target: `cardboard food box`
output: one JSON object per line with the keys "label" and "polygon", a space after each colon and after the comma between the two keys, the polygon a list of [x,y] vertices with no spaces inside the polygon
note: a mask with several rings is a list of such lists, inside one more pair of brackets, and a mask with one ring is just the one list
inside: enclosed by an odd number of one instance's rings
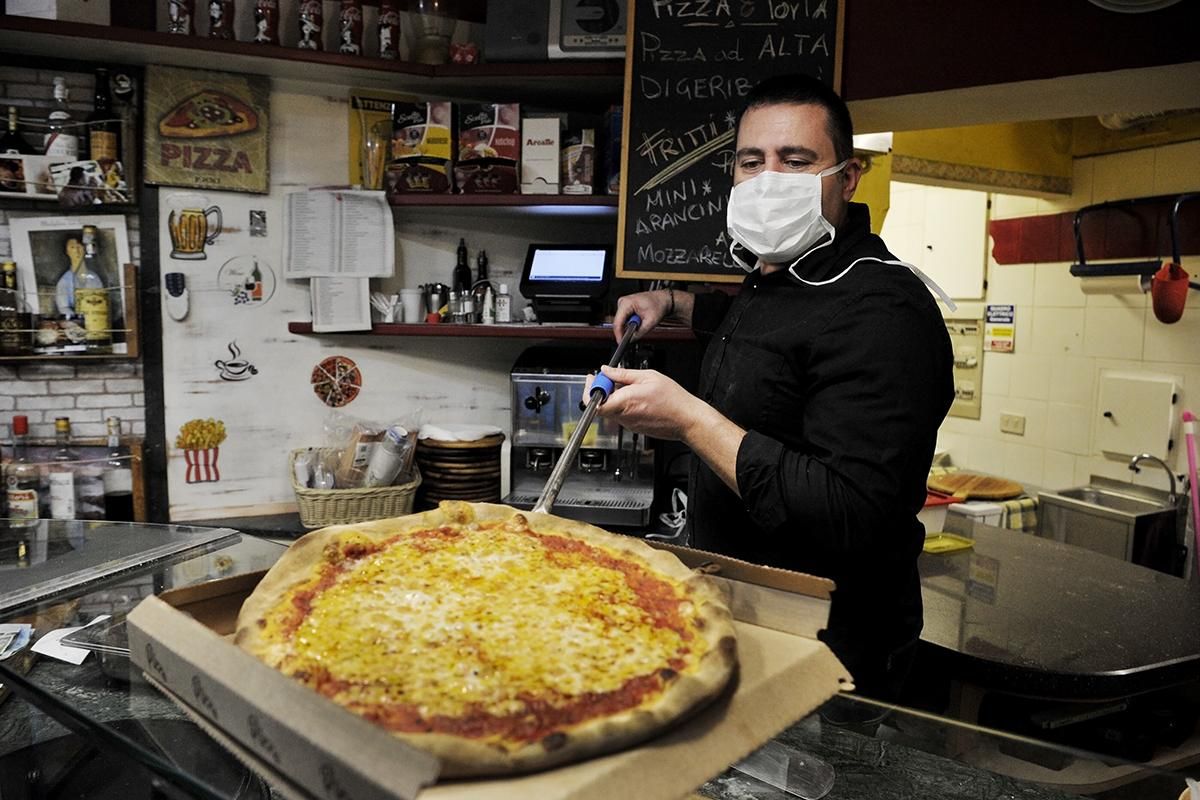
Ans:
{"label": "cardboard food box", "polygon": [[546,194],[557,195],[559,191],[559,156],[561,123],[558,117],[522,119],[520,186],[522,194]]}
{"label": "cardboard food box", "polygon": [[564,135],[561,159],[561,175],[562,193],[570,195],[593,195],[595,176],[595,130],[591,128],[567,130]]}
{"label": "cardboard food box", "polygon": [[455,167],[457,189],[464,194],[517,194],[519,187],[518,167],[521,153],[520,107],[517,103],[499,104],[460,104],[458,149]]}
{"label": "cardboard food box", "polygon": [[393,112],[393,127],[389,161],[385,174],[385,191],[389,201],[406,194],[452,193],[453,146],[452,133],[453,105],[449,102],[396,103]]}
{"label": "cardboard food box", "polygon": [[555,800],[609,800],[619,796],[647,800],[677,800],[815,709],[841,689],[850,688],[848,673],[828,648],[814,637],[828,618],[830,581],[682,548],[665,547],[690,566],[716,570],[729,589],[738,639],[739,669],[733,685],[712,704],[662,734],[634,748],[547,771],[508,778],[437,782],[438,761],[262,663],[230,641],[241,605],[264,573],[237,576],[145,598],[127,618],[131,659],[150,680],[184,708],[197,723],[289,795],[294,797],[367,796],[428,800]]}

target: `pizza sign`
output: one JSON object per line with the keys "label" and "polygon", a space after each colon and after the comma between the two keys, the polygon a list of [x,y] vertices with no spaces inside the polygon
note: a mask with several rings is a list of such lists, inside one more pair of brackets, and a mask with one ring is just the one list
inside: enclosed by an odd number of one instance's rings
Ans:
{"label": "pizza sign", "polygon": [[151,124],[147,126],[146,152],[157,156],[148,159],[146,178],[147,183],[262,193],[268,192],[268,122],[269,84],[266,78],[152,66],[147,72],[147,106]]}

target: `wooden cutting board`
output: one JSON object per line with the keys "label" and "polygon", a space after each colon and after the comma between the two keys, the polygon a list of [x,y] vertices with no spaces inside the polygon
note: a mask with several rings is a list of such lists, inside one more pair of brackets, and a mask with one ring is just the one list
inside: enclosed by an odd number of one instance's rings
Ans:
{"label": "wooden cutting board", "polygon": [[959,499],[1000,500],[1015,498],[1022,494],[1024,490],[1020,484],[1007,479],[967,472],[957,472],[928,477],[927,486],[931,490],[951,495]]}

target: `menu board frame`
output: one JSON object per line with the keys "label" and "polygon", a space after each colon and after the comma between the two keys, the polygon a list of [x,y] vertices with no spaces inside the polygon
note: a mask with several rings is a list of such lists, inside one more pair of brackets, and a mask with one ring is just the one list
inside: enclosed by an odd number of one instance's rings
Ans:
{"label": "menu board frame", "polygon": [[[616,266],[619,278],[739,283],[745,275],[729,256],[724,214],[732,178],[736,111],[746,91],[759,81],[774,74],[804,72],[825,80],[835,91],[840,91],[846,0],[632,0],[628,18]],[[715,31],[736,31],[719,49],[712,47]]]}

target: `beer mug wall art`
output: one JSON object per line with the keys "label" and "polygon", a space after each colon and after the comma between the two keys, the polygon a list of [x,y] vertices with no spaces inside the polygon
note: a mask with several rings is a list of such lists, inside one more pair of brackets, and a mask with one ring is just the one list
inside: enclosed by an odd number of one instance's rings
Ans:
{"label": "beer mug wall art", "polygon": [[222,229],[222,215],[219,207],[214,205],[205,207],[206,198],[199,195],[178,195],[171,198],[168,203],[170,210],[168,217],[168,225],[172,249],[170,257],[177,260],[206,260],[205,246],[213,244]]}

